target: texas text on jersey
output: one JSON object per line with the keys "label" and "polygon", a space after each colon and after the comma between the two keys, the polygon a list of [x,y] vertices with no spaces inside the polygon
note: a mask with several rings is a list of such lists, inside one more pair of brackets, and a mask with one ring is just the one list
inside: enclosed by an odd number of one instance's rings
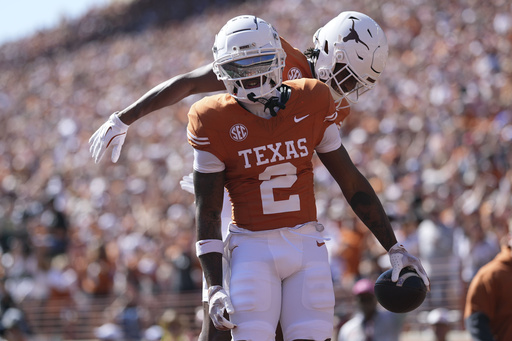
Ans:
{"label": "texas text on jersey", "polygon": [[286,108],[279,111],[276,117],[268,120],[257,116],[245,110],[228,94],[224,94],[207,97],[194,104],[189,112],[188,141],[195,149],[210,152],[225,164],[226,180],[225,186],[236,209],[233,213],[233,223],[240,227],[251,230],[266,230],[301,224],[310,221],[316,221],[316,210],[313,186],[313,173],[312,156],[316,147],[322,140],[325,131],[332,123],[339,124],[339,117],[335,111],[335,105],[328,88],[325,84],[313,79],[301,79],[283,83],[292,88],[291,96],[286,104]]}

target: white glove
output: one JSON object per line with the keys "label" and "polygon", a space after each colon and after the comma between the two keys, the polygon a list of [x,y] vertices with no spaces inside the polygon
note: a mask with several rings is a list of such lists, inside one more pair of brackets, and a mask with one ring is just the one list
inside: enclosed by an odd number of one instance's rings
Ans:
{"label": "white glove", "polygon": [[180,185],[182,189],[192,194],[195,194],[194,188],[193,177],[193,173],[189,173],[191,174],[184,176],[180,182]]}
{"label": "white glove", "polygon": [[227,330],[232,329],[237,326],[231,322],[224,317],[225,310],[229,314],[234,314],[234,308],[228,295],[223,287],[217,285],[209,287],[208,292],[209,314],[212,321],[217,330]]}
{"label": "white glove", "polygon": [[398,280],[401,270],[406,267],[410,267],[414,269],[418,274],[423,281],[429,291],[430,287],[429,279],[419,259],[412,255],[408,253],[404,246],[400,243],[396,243],[388,252],[390,260],[392,267],[392,276],[391,278],[392,282],[396,282]]}
{"label": "white glove", "polygon": [[120,120],[116,113],[112,114],[106,122],[93,134],[89,140],[90,148],[89,150],[96,163],[100,161],[109,146],[113,147],[111,158],[112,162],[116,163],[119,158],[122,146],[124,143],[129,125],[127,125]]}

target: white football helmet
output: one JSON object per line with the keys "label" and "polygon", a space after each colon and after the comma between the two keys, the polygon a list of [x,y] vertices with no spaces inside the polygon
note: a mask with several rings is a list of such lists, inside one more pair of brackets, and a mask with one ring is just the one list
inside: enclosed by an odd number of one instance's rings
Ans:
{"label": "white football helmet", "polygon": [[329,85],[338,108],[340,109],[343,98],[347,99],[349,103],[356,103],[361,95],[367,91],[372,89],[385,67],[388,54],[388,45],[386,37],[380,26],[367,15],[353,11],[348,11],[341,13],[316,32],[313,38],[315,46],[315,51],[318,55],[314,65],[316,78]]}
{"label": "white football helmet", "polygon": [[249,98],[258,98],[271,96],[275,89],[282,84],[282,73],[285,63],[286,54],[282,48],[279,36],[275,29],[268,23],[261,19],[254,16],[245,15],[236,17],[228,21],[216,36],[213,48],[214,61],[213,69],[219,80],[223,81],[229,93],[235,98],[243,102],[254,103]]}

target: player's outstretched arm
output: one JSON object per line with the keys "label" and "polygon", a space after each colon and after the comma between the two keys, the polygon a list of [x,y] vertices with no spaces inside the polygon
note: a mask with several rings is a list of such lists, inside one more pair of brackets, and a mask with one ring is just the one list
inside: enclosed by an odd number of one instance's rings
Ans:
{"label": "player's outstretched arm", "polygon": [[196,94],[225,90],[224,84],[218,80],[212,69],[212,64],[208,64],[187,73],[176,76],[156,86],[145,94],[135,102],[117,114],[122,122],[128,125],[152,112],[174,104],[191,95]]}
{"label": "player's outstretched arm", "polygon": [[398,243],[390,222],[381,203],[371,185],[352,162],[345,148],[342,145],[339,149],[328,153],[318,153],[319,157],[322,162],[339,185],[345,197],[353,210],[360,219],[371,231],[388,253],[393,267],[393,272],[392,281],[397,281],[400,271],[405,267],[412,267],[417,271],[427,287],[429,287],[429,279],[419,259],[408,253],[402,245]]}
{"label": "player's outstretched arm", "polygon": [[212,63],[204,66],[187,73],[176,76],[156,86],[145,94],[135,102],[123,110],[112,114],[109,118],[91,137],[89,141],[91,154],[96,163],[101,160],[109,146],[113,146],[112,154],[111,158],[112,162],[117,162],[130,124],[152,112],[167,106],[173,105],[189,95],[203,93],[225,90],[223,83],[218,80],[212,69]]}

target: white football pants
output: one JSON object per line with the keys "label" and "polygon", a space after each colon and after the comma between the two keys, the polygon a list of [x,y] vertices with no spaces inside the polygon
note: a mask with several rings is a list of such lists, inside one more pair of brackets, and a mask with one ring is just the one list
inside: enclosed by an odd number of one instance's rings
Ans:
{"label": "white football pants", "polygon": [[230,231],[227,240],[230,269],[229,292],[235,311],[230,320],[238,326],[232,330],[233,340],[255,340],[259,341],[274,340],[276,327],[279,319],[283,330],[284,340],[307,339],[322,341],[332,337],[334,310],[334,292],[325,239],[322,235],[323,226],[314,221],[296,228],[285,228],[274,230],[253,232],[230,225]]}

